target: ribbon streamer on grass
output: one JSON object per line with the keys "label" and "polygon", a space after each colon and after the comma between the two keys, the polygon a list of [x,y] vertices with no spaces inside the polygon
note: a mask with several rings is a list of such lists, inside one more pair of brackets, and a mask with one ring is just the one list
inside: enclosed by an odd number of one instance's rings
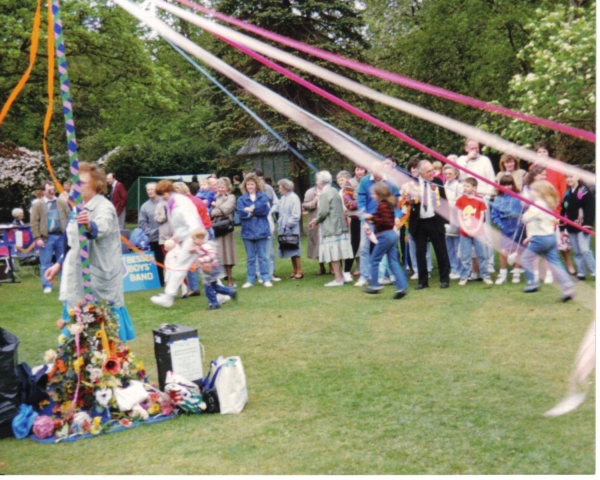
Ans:
{"label": "ribbon streamer on grass", "polygon": [[484,110],[500,114],[559,131],[595,143],[596,135],[591,132],[533,116],[517,112],[501,106],[492,105],[488,103],[438,87],[358,62],[317,48],[236,19],[209,9],[187,0],[175,0],[180,3],[226,22],[274,41],[342,66],[386,80],[416,90]]}
{"label": "ribbon streamer on grass", "polygon": [[[52,14],[54,21],[54,31],[56,54],[59,64],[58,66],[65,121],[66,132],[68,144],[68,152],[75,200],[76,214],[82,213],[83,200],[81,194],[81,185],[79,175],[79,167],[75,131],[66,57],[66,52],[61,19],[60,14],[60,7],[59,0],[53,0],[52,5]],[[91,276],[89,260],[88,241],[83,224],[79,226],[79,233],[80,251],[85,299],[89,301],[93,300],[91,284]]]}
{"label": "ribbon streamer on grass", "polygon": [[474,139],[484,144],[532,163],[536,163],[563,173],[577,176],[589,184],[595,184],[595,175],[580,168],[551,158],[541,158],[535,152],[503,139],[498,136],[456,120],[372,89],[357,82],[251,37],[203,18],[188,11],[160,0],[151,0],[154,5],[211,33],[231,40],[255,51],[293,67],[301,69],[324,80],[361,95],[432,123],[454,132],[464,137]]}

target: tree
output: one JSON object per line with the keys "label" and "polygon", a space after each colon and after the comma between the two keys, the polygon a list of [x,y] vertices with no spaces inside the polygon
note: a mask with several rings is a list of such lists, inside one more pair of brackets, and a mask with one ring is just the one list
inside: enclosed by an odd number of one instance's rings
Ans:
{"label": "tree", "polygon": [[[530,33],[530,40],[519,53],[517,57],[532,66],[526,75],[517,74],[508,82],[512,105],[519,111],[590,131],[595,131],[596,100],[595,96],[596,80],[595,68],[596,62],[595,43],[596,11],[595,2],[587,8],[572,6],[557,5],[550,9],[546,7],[536,9],[533,20],[525,26]],[[556,146],[556,156],[569,163],[585,165],[595,169],[595,150],[593,144],[522,122],[504,120],[496,125],[504,128],[502,135],[528,147],[544,137]]]}

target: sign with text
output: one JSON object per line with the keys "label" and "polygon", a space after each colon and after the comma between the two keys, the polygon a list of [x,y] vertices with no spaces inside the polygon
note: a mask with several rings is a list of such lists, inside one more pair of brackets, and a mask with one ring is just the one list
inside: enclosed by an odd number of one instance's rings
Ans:
{"label": "sign with text", "polygon": [[144,252],[144,256],[136,253],[125,254],[122,256],[123,268],[123,280],[124,292],[128,292],[152,289],[160,288],[161,287],[156,264],[148,259],[154,260],[154,252]]}

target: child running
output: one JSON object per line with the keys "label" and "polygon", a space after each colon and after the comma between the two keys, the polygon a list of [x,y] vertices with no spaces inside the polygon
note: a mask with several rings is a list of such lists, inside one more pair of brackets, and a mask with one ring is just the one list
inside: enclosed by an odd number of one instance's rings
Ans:
{"label": "child running", "polygon": [[461,260],[461,278],[458,284],[460,287],[466,285],[471,271],[472,259],[472,248],[474,247],[479,265],[480,273],[485,284],[492,285],[493,283],[489,276],[488,269],[486,239],[484,228],[484,213],[487,208],[482,198],[476,195],[478,181],[472,177],[467,177],[463,182],[463,195],[457,199],[455,206],[460,226],[460,240],[459,245]]}
{"label": "child running", "polygon": [[[554,231],[557,220],[549,214],[532,206],[524,214],[522,220],[526,224],[527,236],[523,243],[527,248],[521,256],[522,265],[525,269],[528,283],[524,290],[525,294],[538,291],[540,286],[539,279],[534,279],[533,268],[534,260],[540,255],[544,255],[554,276],[558,281],[563,294],[561,300],[566,302],[574,298],[574,283],[560,261]],[[538,181],[531,184],[531,192],[534,203],[550,211],[554,210],[559,202],[558,195],[552,184],[546,181]]]}
{"label": "child running", "polygon": [[[396,290],[393,299],[401,299],[406,295],[408,286],[405,273],[399,263],[398,237],[394,231],[396,203],[397,199],[384,182],[377,182],[371,188],[371,197],[375,202],[379,202],[374,215],[366,214],[365,218],[373,223],[374,231],[377,241],[369,258],[371,268],[370,285],[364,292],[370,294],[378,294],[383,287],[378,282],[379,265],[383,257],[387,254],[389,265],[392,271],[396,286]],[[371,235],[371,229],[367,225],[366,230],[367,235]]]}
{"label": "child running", "polygon": [[218,254],[217,246],[213,242],[206,240],[207,234],[205,228],[198,228],[192,231],[191,236],[194,245],[190,249],[190,253],[197,253],[198,257],[197,261],[204,285],[205,294],[209,304],[208,310],[220,309],[220,304],[217,299],[217,293],[230,296],[235,301],[237,294],[235,289],[221,285],[217,282],[223,273]]}
{"label": "child running", "polygon": [[[491,217],[493,222],[500,228],[502,236],[500,242],[500,271],[495,283],[497,285],[504,284],[507,280],[508,255],[512,252],[520,254],[523,229],[520,219],[522,212],[521,201],[500,191],[491,206]],[[518,193],[519,190],[512,175],[503,175],[500,179],[499,184],[512,191]],[[515,263],[512,273],[513,274],[512,283],[519,283],[522,270],[519,263]]]}

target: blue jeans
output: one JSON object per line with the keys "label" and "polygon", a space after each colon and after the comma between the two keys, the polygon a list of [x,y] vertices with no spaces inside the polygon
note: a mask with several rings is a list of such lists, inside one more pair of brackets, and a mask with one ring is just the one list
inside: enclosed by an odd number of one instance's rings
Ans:
{"label": "blue jeans", "polygon": [[53,255],[55,255],[57,260],[64,254],[64,242],[62,234],[50,234],[46,240],[44,248],[39,248],[39,255],[41,271],[42,285],[43,288],[52,288],[52,283],[48,282],[44,277],[46,270],[52,266]]}
{"label": "blue jeans", "polygon": [[460,236],[450,236],[446,235],[445,239],[449,260],[451,268],[451,274],[461,274],[461,263],[459,255]]}
{"label": "blue jeans", "polygon": [[[395,278],[395,283],[397,291],[404,291],[408,286],[406,276],[399,262],[398,237],[394,231],[390,230],[377,234],[377,238],[378,242],[374,248],[370,258],[370,265],[371,269],[370,276],[370,287],[379,287],[378,276],[379,265],[384,255],[387,254],[389,265]],[[362,262],[361,264],[361,272],[362,270]]]}
{"label": "blue jeans", "polygon": [[595,262],[594,255],[590,248],[590,242],[591,236],[583,232],[579,232],[577,233],[569,233],[571,244],[574,254],[574,259],[578,276],[585,276],[586,272],[586,266],[591,276],[595,276]]}
{"label": "blue jeans", "polygon": [[[267,239],[266,248],[266,256],[268,261],[268,265],[269,277],[270,278],[274,276],[275,264],[275,258],[273,242],[274,242],[274,237],[272,236]],[[258,260],[257,257],[256,266],[256,271],[260,271]]]}
{"label": "blue jeans", "polygon": [[555,278],[558,282],[563,292],[571,291],[574,286],[573,281],[561,262],[558,251],[556,241],[556,236],[553,234],[544,236],[533,236],[521,256],[521,265],[526,271],[527,284],[537,286],[534,282],[533,267],[534,260],[540,255],[544,255]]}
{"label": "blue jeans", "polygon": [[[413,273],[418,273],[417,261],[416,250],[416,245],[414,240],[410,232],[408,236],[409,242],[409,252],[412,269]],[[428,272],[431,272],[433,269],[431,251],[431,244],[429,241],[427,244],[427,251],[426,255]]]}
{"label": "blue jeans", "polygon": [[210,305],[213,306],[219,305],[217,298],[217,293],[230,296],[236,291],[232,288],[221,285],[219,285],[217,281],[215,281],[209,284],[205,284],[204,289],[206,297]]}
{"label": "blue jeans", "polygon": [[488,250],[485,244],[486,240],[485,237],[479,237],[475,238],[471,237],[466,237],[461,235],[460,237],[459,246],[461,258],[461,270],[460,275],[462,279],[468,278],[471,272],[472,260],[472,247],[474,246],[479,265],[481,278],[485,278],[489,276],[487,258]]}
{"label": "blue jeans", "polygon": [[378,271],[378,278],[384,278],[386,277],[390,278],[394,274],[393,273],[389,264],[387,255],[384,255],[380,263]]}
{"label": "blue jeans", "polygon": [[198,270],[192,272],[190,269],[187,273],[187,275],[188,287],[190,291],[199,291],[199,289]]}
{"label": "blue jeans", "polygon": [[260,276],[263,281],[270,281],[271,277],[269,270],[267,254],[267,243],[272,240],[270,236],[269,238],[265,238],[256,240],[243,239],[243,240],[247,255],[247,283],[254,283],[256,271],[257,258],[258,261]]}
{"label": "blue jeans", "polygon": [[370,242],[364,228],[366,221],[361,221],[360,229],[361,227],[359,251],[358,253],[360,261],[360,275],[364,280],[369,281],[370,271]]}

